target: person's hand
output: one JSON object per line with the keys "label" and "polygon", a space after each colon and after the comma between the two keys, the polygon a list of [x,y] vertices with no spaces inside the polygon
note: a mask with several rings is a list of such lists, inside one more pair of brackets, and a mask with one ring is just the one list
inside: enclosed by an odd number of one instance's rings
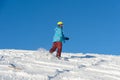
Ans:
{"label": "person's hand", "polygon": [[65,37],[65,40],[69,40],[69,38],[67,37]]}

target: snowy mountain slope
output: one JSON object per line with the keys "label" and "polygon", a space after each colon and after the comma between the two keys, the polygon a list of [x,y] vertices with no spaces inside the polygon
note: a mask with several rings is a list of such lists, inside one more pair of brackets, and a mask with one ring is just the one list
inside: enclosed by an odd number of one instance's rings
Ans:
{"label": "snowy mountain slope", "polygon": [[84,54],[80,53],[78,54],[62,53],[62,58],[63,59],[59,60],[55,57],[55,54],[51,55],[50,56],[49,52],[43,49],[37,50],[39,51],[21,50],[9,50],[5,49],[7,50],[0,50],[0,80],[120,80],[120,56],[103,55],[93,54]]}

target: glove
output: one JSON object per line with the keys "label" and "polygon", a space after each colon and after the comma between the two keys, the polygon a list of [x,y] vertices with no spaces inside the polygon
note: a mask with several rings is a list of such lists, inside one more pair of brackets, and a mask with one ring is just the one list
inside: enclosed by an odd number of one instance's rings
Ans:
{"label": "glove", "polygon": [[65,37],[65,40],[69,40],[69,38],[67,37]]}

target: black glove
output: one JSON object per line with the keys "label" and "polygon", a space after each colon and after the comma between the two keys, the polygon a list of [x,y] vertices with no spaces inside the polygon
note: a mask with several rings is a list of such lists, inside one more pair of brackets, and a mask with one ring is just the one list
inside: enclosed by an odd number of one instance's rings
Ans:
{"label": "black glove", "polygon": [[69,38],[67,37],[65,37],[65,40],[69,40]]}

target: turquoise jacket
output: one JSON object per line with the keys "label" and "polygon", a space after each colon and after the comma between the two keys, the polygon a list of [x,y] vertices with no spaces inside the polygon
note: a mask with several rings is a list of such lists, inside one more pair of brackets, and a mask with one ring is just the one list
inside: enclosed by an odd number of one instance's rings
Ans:
{"label": "turquoise jacket", "polygon": [[53,42],[65,42],[63,31],[63,28],[62,28],[58,26],[58,27],[55,28],[55,33],[53,38]]}

